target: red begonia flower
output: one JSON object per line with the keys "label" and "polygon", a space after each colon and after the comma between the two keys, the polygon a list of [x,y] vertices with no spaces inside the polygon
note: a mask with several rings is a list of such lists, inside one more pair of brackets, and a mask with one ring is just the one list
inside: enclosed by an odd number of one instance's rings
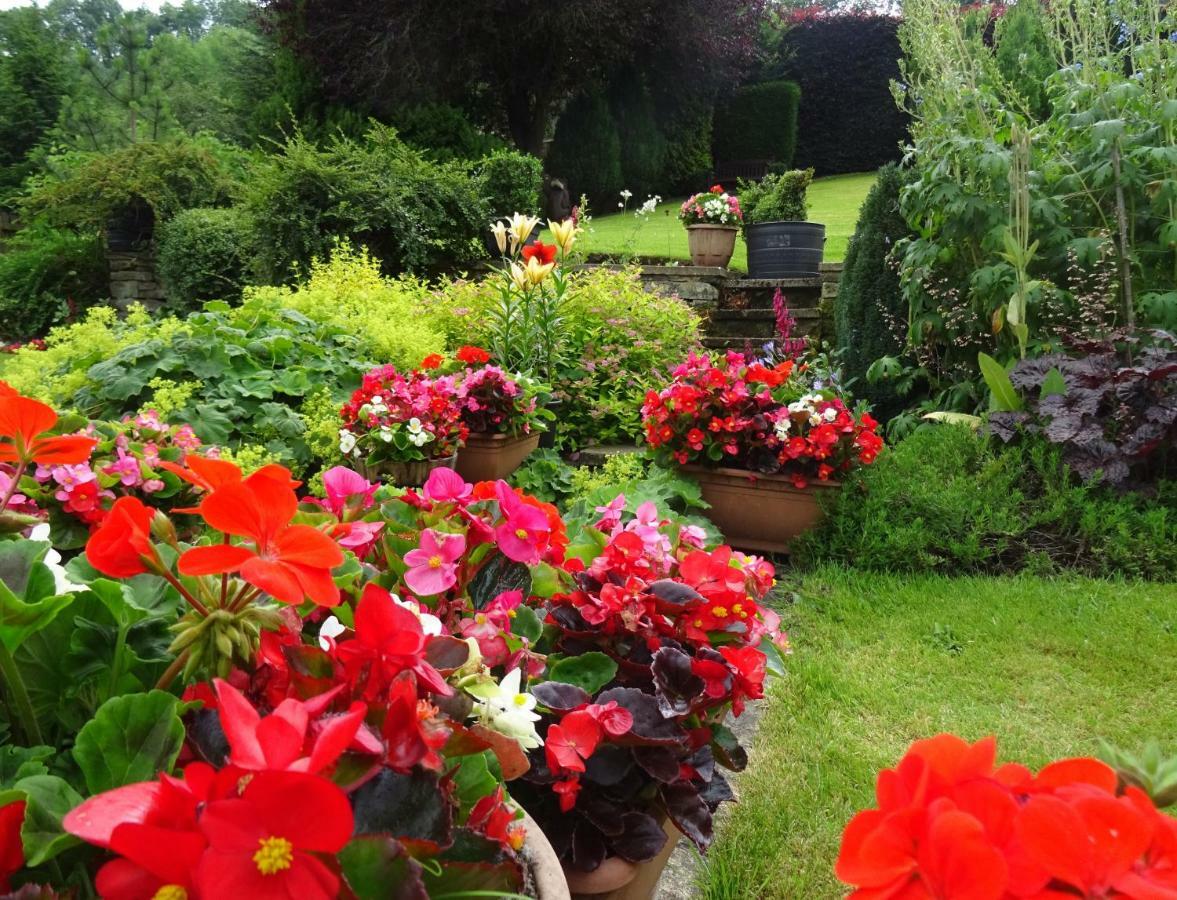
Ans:
{"label": "red begonia flower", "polygon": [[545,743],[545,752],[549,768],[555,773],[566,772],[585,772],[584,762],[593,754],[602,737],[602,729],[594,717],[586,711],[574,711],[564,716],[560,723],[549,728]]}
{"label": "red begonia flower", "polygon": [[210,844],[196,870],[195,883],[201,898],[247,897],[251,900],[333,900],[339,895],[339,877],[313,854],[335,854],[349,842],[353,829],[353,814],[345,794],[334,783],[315,775],[291,772],[258,772],[251,778],[239,798],[210,803],[200,817],[200,828]]}
{"label": "red begonia flower", "polygon": [[321,715],[340,688],[304,702],[291,698],[283,700],[271,715],[262,717],[240,691],[221,679],[215,679],[220,721],[230,747],[229,762],[241,768],[254,771],[277,770],[318,773],[331,766],[349,746],[363,722],[367,709],[365,704],[356,702],[345,714],[324,717],[316,730],[314,720]]}
{"label": "red begonia flower", "polygon": [[24,866],[23,846],[21,833],[26,807],[25,800],[18,800],[0,807],[0,893],[7,893],[11,888],[9,878]]}
{"label": "red begonia flower", "polygon": [[122,857],[105,863],[96,875],[95,886],[99,895],[105,900],[181,900],[193,895],[193,875],[207,845],[205,838],[197,831],[179,831],[141,824],[129,823],[116,826],[108,848]]}
{"label": "red begonia flower", "polygon": [[288,482],[255,474],[239,483],[229,483],[213,491],[200,504],[199,513],[211,527],[226,534],[246,538],[254,547],[222,543],[190,549],[181,556],[178,567],[183,574],[193,576],[239,572],[244,580],[282,602],[298,604],[309,598],[323,606],[336,606],[339,601],[339,591],[333,581],[331,570],[343,562],[343,554],[336,542],[322,532],[310,526],[290,524],[297,511],[297,497]]}
{"label": "red begonia flower", "polygon": [[535,258],[543,265],[548,265],[555,262],[557,253],[557,246],[554,244],[547,244],[537,240],[534,244],[526,245],[522,250],[522,255],[525,261]]}
{"label": "red begonia flower", "polygon": [[148,561],[158,565],[158,555],[151,541],[151,524],[156,512],[134,497],[122,497],[117,499],[101,525],[89,538],[85,550],[87,561],[100,572],[113,578],[127,578],[149,571]]}
{"label": "red begonia flower", "polygon": [[367,670],[365,695],[371,698],[376,696],[403,671],[411,671],[431,691],[448,697],[454,692],[442,676],[424,657],[428,641],[417,615],[394,601],[388,591],[374,584],[368,584],[355,610],[355,638],[339,644],[338,655],[355,677]]}
{"label": "red begonia flower", "polygon": [[51,465],[64,465],[79,464],[88,460],[97,443],[95,439],[82,436],[52,436],[47,434],[57,423],[58,417],[52,408],[39,401],[18,395],[0,396],[0,462]]}
{"label": "red begonia flower", "polygon": [[405,773],[418,764],[435,770],[441,767],[442,759],[436,751],[447,742],[450,730],[434,717],[437,711],[432,705],[418,699],[416,681],[413,675],[406,671],[394,678],[388,694],[387,710],[383,726],[383,735],[387,744],[386,762],[395,770]]}

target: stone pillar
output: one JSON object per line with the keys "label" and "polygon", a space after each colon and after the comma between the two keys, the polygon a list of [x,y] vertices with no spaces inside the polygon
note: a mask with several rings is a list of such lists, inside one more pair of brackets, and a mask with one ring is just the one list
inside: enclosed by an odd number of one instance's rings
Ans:
{"label": "stone pillar", "polygon": [[156,273],[154,252],[151,248],[139,251],[121,252],[108,251],[107,255],[110,271],[110,293],[113,304],[122,311],[132,304],[138,302],[152,310],[158,309],[166,298]]}

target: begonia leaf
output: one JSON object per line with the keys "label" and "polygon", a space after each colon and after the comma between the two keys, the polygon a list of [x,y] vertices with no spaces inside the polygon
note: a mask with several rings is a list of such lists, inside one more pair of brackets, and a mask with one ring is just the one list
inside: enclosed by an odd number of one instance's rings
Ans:
{"label": "begonia leaf", "polygon": [[355,837],[337,854],[347,885],[358,900],[428,900],[429,894],[423,882],[423,866],[410,856],[404,846],[388,835],[373,834]]}
{"label": "begonia leaf", "polygon": [[548,674],[553,680],[580,687],[591,694],[595,694],[615,677],[617,672],[617,663],[603,652],[587,652],[576,656],[563,658],[550,665]]}
{"label": "begonia leaf", "polygon": [[663,785],[660,792],[668,813],[678,829],[702,851],[705,851],[712,841],[713,833],[712,813],[694,786],[688,783]]}
{"label": "begonia leaf", "polygon": [[452,809],[436,775],[418,769],[405,775],[384,767],[378,774],[355,791],[352,796],[355,819],[355,834],[360,835],[384,832],[400,839],[429,842],[439,847],[449,846],[453,833]]}

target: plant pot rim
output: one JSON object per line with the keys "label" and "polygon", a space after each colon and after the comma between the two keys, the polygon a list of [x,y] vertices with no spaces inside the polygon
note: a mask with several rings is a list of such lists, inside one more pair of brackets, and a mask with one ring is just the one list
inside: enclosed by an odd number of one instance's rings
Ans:
{"label": "plant pot rim", "polygon": [[688,229],[707,229],[730,230],[738,230],[740,226],[736,224],[731,225],[727,225],[715,223],[695,223],[684,226]]}
{"label": "plant pot rim", "polygon": [[[695,474],[716,474],[731,478],[741,478],[751,482],[763,480],[773,482],[784,482],[791,485],[792,475],[781,473],[768,474],[746,469],[721,466],[707,466],[694,463],[679,466],[683,471]],[[815,478],[807,478],[806,487],[798,490],[806,490],[811,487],[828,488],[838,488],[842,486],[842,482],[837,480],[819,480]]]}
{"label": "plant pot rim", "polygon": [[569,888],[558,856],[537,822],[524,810],[522,820],[526,834],[526,838],[522,851],[531,873],[537,897],[541,900],[570,900]]}
{"label": "plant pot rim", "polygon": [[471,432],[467,437],[466,442],[467,446],[472,439],[483,442],[495,442],[524,441],[543,433],[541,430],[534,430],[528,433],[524,433],[512,434],[504,432]]}
{"label": "plant pot rim", "polygon": [[765,225],[806,225],[825,228],[825,223],[809,221],[810,220],[771,220],[762,222],[745,222],[744,227],[749,228]]}

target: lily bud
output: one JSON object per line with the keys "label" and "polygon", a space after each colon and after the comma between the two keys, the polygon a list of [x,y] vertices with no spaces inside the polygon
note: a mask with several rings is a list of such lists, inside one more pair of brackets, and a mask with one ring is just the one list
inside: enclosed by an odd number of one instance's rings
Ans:
{"label": "lily bud", "polygon": [[562,222],[549,220],[548,227],[556,244],[560,247],[562,254],[566,255],[570,253],[579,230],[574,220],[570,218]]}
{"label": "lily bud", "polygon": [[516,288],[520,290],[525,290],[529,284],[528,278],[524,269],[517,263],[511,262],[510,273],[511,279]]}
{"label": "lily bud", "polygon": [[502,221],[497,221],[490,229],[494,237],[500,255],[505,255],[507,251],[508,237],[506,224]]}

